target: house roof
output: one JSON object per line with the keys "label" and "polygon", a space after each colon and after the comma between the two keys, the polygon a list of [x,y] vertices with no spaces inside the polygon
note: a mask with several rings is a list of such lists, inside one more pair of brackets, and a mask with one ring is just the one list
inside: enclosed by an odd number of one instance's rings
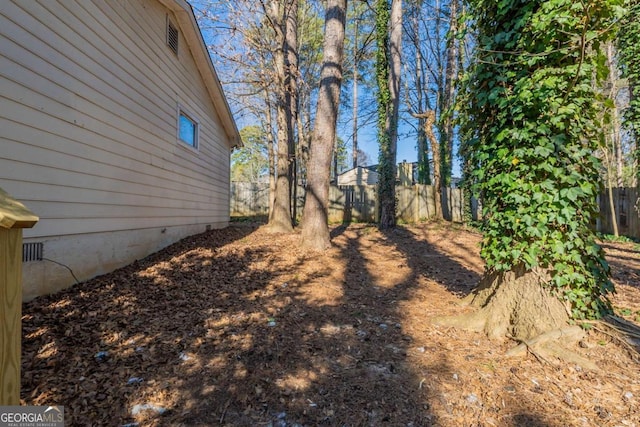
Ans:
{"label": "house roof", "polygon": [[204,81],[205,85],[212,100],[215,108],[222,122],[223,127],[232,147],[242,147],[242,142],[238,130],[217,74],[213,65],[191,6],[184,0],[160,0],[158,1],[174,13],[187,44],[194,58],[197,67]]}
{"label": "house roof", "polygon": [[[370,166],[357,166],[354,168],[352,168],[343,172],[338,175],[341,176],[342,176],[357,170],[365,170],[377,174],[378,172]],[[373,165],[376,166],[378,165]]]}

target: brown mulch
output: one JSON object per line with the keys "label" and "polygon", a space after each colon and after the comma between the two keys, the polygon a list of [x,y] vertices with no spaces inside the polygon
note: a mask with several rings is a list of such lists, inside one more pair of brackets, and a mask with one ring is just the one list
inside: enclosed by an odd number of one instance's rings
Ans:
{"label": "brown mulch", "polygon": [[[478,255],[479,233],[446,223],[429,223],[382,232],[369,225],[338,226],[332,229],[333,248],[323,255],[299,248],[299,234],[273,235],[257,224],[240,224],[194,236],[127,267],[51,296],[39,298],[23,306],[22,403],[34,405],[64,404],[67,425],[232,426],[640,426],[640,356],[638,350],[603,330],[591,329],[575,351],[595,362],[600,369],[595,372],[555,360],[540,360],[533,355],[508,359],[504,353],[516,343],[488,340],[481,334],[430,325],[430,317],[464,312],[456,302],[470,291],[482,275],[482,262]],[[637,323],[640,319],[640,255],[637,245],[607,242],[605,246],[619,292],[612,298],[618,314]]]}

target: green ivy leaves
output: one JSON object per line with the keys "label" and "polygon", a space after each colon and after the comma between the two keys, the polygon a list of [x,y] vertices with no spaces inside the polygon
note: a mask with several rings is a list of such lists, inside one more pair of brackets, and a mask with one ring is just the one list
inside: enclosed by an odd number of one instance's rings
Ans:
{"label": "green ivy leaves", "polygon": [[[637,144],[640,137],[640,3],[635,0],[626,0],[625,4],[627,8],[626,12],[621,22],[620,29],[617,39],[617,44],[619,60],[621,67],[622,76],[628,79],[631,92],[631,97],[629,106],[625,112],[625,120],[626,126],[633,132]],[[640,161],[640,150],[636,149],[636,158]]]}
{"label": "green ivy leaves", "polygon": [[552,280],[548,285],[570,304],[576,319],[595,318],[611,310],[607,294],[613,291],[602,249],[597,245],[591,226],[597,213],[596,196],[599,192],[598,161],[593,154],[601,141],[594,81],[605,76],[597,44],[611,34],[605,30],[616,21],[623,0],[596,0],[576,2],[572,0],[504,0],[500,1],[476,0],[470,2],[470,12],[478,37],[475,61],[465,76],[459,105],[463,140],[462,152],[473,190],[482,198],[484,210],[482,255],[489,271],[506,271],[522,264],[529,269],[538,266],[552,270]]}

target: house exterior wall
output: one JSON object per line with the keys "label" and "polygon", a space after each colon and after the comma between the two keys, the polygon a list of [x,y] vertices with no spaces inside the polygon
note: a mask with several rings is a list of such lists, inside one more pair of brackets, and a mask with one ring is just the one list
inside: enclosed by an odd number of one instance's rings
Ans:
{"label": "house exterior wall", "polygon": [[378,173],[362,167],[357,167],[339,175],[336,183],[340,186],[345,185],[376,185],[378,181]]}
{"label": "house exterior wall", "polygon": [[[166,17],[175,23],[174,14],[156,0],[49,0],[45,2],[23,1],[0,1],[0,187],[22,202],[41,218],[35,228],[24,232],[24,242],[43,242],[46,261],[26,262],[23,268],[25,300],[72,285],[75,281],[67,266],[80,281],[107,272],[160,249],[188,235],[228,225],[230,145],[219,116],[181,30],[177,56],[166,44]],[[199,122],[199,147],[195,149],[181,142],[177,135],[177,116],[180,107]]]}

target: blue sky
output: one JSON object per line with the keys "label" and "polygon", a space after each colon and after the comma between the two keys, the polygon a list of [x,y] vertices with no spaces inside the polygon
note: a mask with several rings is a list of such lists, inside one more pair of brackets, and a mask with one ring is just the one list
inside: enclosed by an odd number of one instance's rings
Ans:
{"label": "blue sky", "polygon": [[[361,112],[359,118],[358,147],[369,155],[369,164],[378,164],[378,149],[375,111],[375,95],[364,85],[359,85],[359,104]],[[401,118],[399,125],[399,135],[397,143],[397,162],[417,162],[416,131],[416,119],[412,124]],[[348,151],[348,170],[351,166],[352,128],[352,114],[351,105],[352,87],[350,82],[346,81],[343,88],[343,99],[348,101],[341,106],[340,116],[338,124],[338,136],[346,142]],[[239,128],[256,123],[255,119],[237,114],[235,118]],[[212,39],[215,35],[210,31],[203,31],[203,36],[207,45],[215,45]],[[217,68],[224,68],[223,58],[218,57],[214,51],[211,58]],[[459,176],[459,162],[454,152],[453,176]],[[189,1],[196,10],[196,15],[205,8],[196,0]],[[222,16],[218,15],[214,24],[219,25],[225,21]],[[225,73],[218,69],[224,88],[225,84]],[[223,32],[226,25],[221,26]],[[312,109],[316,106],[312,104]],[[365,110],[369,110],[368,114]]]}

